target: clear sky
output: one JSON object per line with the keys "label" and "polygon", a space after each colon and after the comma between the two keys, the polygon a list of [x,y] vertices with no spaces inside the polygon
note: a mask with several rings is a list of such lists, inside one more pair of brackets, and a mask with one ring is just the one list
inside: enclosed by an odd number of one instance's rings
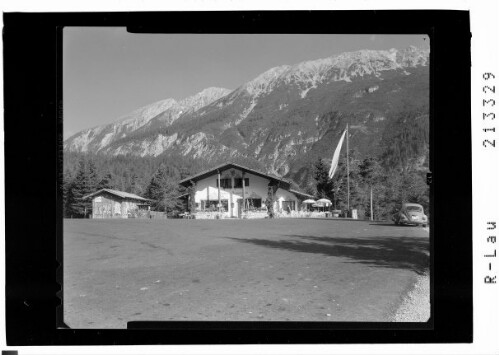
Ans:
{"label": "clear sky", "polygon": [[142,106],[167,98],[182,99],[211,86],[234,89],[272,67],[285,64],[292,65],[302,61],[323,58],[344,52],[365,49],[404,49],[410,45],[428,46],[428,37],[421,35],[288,35],[231,34],[227,35],[169,34],[128,34],[125,28],[115,27],[67,27],[63,33],[63,67],[64,139],[83,129],[115,121],[124,115]]}

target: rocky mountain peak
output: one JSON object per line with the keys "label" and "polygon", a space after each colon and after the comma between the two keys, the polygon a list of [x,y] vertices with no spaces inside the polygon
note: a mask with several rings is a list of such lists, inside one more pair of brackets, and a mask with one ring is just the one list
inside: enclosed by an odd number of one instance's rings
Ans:
{"label": "rocky mountain peak", "polygon": [[[256,98],[270,92],[281,83],[288,84],[292,82],[305,84],[308,88],[313,88],[322,82],[328,80],[349,82],[354,78],[366,75],[373,75],[379,77],[383,71],[399,69],[403,70],[408,67],[427,66],[429,59],[429,49],[420,48],[411,46],[401,51],[394,48],[387,50],[363,50],[348,52],[325,58],[306,61],[293,65],[284,65],[272,68],[266,71],[240,87],[239,91],[245,91],[251,96]],[[306,95],[305,91],[302,96]]]}
{"label": "rocky mountain peak", "polygon": [[231,90],[223,88],[210,87],[196,94],[182,100],[178,101],[172,98],[164,99],[142,107],[120,118],[115,122],[84,130],[67,139],[64,144],[64,148],[73,151],[92,151],[96,152],[101,150],[117,140],[127,137],[133,133],[146,130],[156,129],[161,126],[170,125],[183,114],[191,113],[215,101],[231,92]]}
{"label": "rocky mountain peak", "polygon": [[248,82],[241,87],[241,89],[246,91],[252,96],[258,96],[264,93],[270,92],[279,79],[281,75],[291,68],[289,65],[284,65],[276,67],[270,69],[261,74],[254,79]]}
{"label": "rocky mountain peak", "polygon": [[173,107],[177,105],[176,99],[169,98],[167,99],[161,100],[148,105],[142,107],[136,110],[119,118],[115,124],[129,124],[134,125],[135,129],[146,123],[151,119],[156,116],[160,113]]}
{"label": "rocky mountain peak", "polygon": [[229,94],[232,90],[224,88],[214,87],[209,87],[196,94],[186,98],[180,101],[179,104],[187,109],[191,111],[195,111],[202,107],[203,107]]}
{"label": "rocky mountain peak", "polygon": [[[125,120],[81,132],[65,142],[65,149],[72,151],[90,151],[108,155],[163,156],[179,157],[213,163],[236,158],[257,162],[270,172],[282,175],[295,174],[298,182],[304,178],[303,168],[318,156],[329,156],[347,122],[352,129],[352,144],[361,152],[386,150],[384,141],[395,140],[388,134],[393,126],[395,131],[412,130],[423,138],[426,126],[414,117],[427,117],[429,78],[429,49],[410,47],[403,50],[363,50],[271,68],[233,91],[224,88],[210,87],[196,94],[181,100],[166,99],[134,111]],[[417,155],[424,151],[418,147]]]}

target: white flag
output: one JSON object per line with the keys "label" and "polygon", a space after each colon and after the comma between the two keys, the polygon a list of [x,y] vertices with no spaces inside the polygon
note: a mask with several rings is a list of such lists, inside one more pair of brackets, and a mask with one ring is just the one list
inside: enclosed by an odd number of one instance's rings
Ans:
{"label": "white flag", "polygon": [[333,177],[338,165],[339,157],[342,146],[343,141],[345,137],[346,131],[347,130],[345,130],[342,135],[334,153],[331,166],[329,173],[329,178],[331,178]]}

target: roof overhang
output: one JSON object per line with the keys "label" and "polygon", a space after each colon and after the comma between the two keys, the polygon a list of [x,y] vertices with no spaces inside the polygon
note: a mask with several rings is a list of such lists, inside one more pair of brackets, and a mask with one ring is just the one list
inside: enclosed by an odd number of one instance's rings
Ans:
{"label": "roof overhang", "polygon": [[82,197],[82,199],[88,199],[103,193],[107,193],[117,197],[124,200],[130,199],[128,200],[133,200],[145,202],[155,201],[150,199],[149,199],[138,196],[122,196],[108,189],[100,189],[100,190]]}
{"label": "roof overhang", "polygon": [[291,183],[289,180],[265,173],[233,163],[229,162],[213,168],[204,171],[192,176],[186,178],[180,181],[179,184],[188,188],[191,184],[191,182],[196,182],[203,179],[215,174],[219,172],[221,173],[228,170],[233,169],[248,173],[268,179],[276,183],[281,183],[288,187]]}
{"label": "roof overhang", "polygon": [[289,190],[289,191],[297,195],[308,198],[312,198],[315,199],[315,196],[292,189]]}

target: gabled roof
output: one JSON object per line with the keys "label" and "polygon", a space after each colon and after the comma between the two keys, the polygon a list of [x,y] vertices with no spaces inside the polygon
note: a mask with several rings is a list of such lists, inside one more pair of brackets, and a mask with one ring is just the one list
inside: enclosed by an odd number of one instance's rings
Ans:
{"label": "gabled roof", "polygon": [[289,191],[298,195],[299,195],[310,198],[315,198],[315,196],[313,195],[308,194],[294,189],[290,189]]}
{"label": "gabled roof", "polygon": [[100,194],[104,192],[106,192],[119,197],[126,199],[131,199],[145,201],[152,201],[152,200],[144,198],[134,194],[116,190],[110,189],[106,189],[106,188],[97,191],[88,195],[84,196],[83,199],[86,199]]}
{"label": "gabled roof", "polygon": [[239,170],[246,172],[265,178],[272,180],[277,181],[283,182],[287,184],[291,184],[291,181],[277,176],[265,173],[249,168],[230,162],[228,162],[197,174],[186,178],[180,181],[179,184],[188,187],[190,181],[198,181],[214,174],[219,170],[222,171],[228,170],[233,168]]}

